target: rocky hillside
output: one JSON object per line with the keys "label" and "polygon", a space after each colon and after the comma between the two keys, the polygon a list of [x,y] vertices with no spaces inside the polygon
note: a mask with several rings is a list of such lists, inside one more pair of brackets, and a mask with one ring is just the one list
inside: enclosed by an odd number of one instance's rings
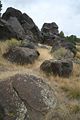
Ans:
{"label": "rocky hillside", "polygon": [[74,44],[68,41],[65,41],[65,38],[60,36],[59,29],[58,31],[58,26],[55,22],[49,23],[44,23],[42,27],[41,32],[39,29],[32,19],[25,13],[23,13],[20,11],[16,9],[10,7],[6,11],[2,16],[2,18],[0,18],[0,120],[79,120],[80,118],[80,47],[79,43]]}

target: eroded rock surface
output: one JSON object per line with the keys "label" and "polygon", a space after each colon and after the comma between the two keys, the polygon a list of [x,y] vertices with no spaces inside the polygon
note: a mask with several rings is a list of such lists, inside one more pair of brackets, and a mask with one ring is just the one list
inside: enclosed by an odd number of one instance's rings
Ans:
{"label": "eroded rock surface", "polygon": [[[22,12],[14,8],[10,7],[8,8],[7,8],[6,12],[2,15],[2,19],[6,20],[8,23],[12,25],[12,26],[15,30],[16,32],[16,26],[19,26],[17,27],[19,35],[21,38],[22,40],[23,38],[26,39],[26,35],[31,36],[31,37],[34,42],[38,42],[41,41],[41,36],[42,38],[40,30],[38,28],[34,22],[26,13],[22,13]],[[25,33],[22,35],[23,29]],[[14,20],[14,25],[13,23]],[[18,30],[20,29],[20,31]],[[19,27],[20,25],[20,28]],[[21,35],[23,36],[20,36]]]}
{"label": "eroded rock surface", "polygon": [[45,60],[41,65],[40,67],[41,69],[42,70],[46,73],[55,75],[55,76],[59,75],[57,76],[65,77],[69,77],[71,74],[73,70],[73,65],[72,61],[66,60]]}
{"label": "eroded rock surface", "polygon": [[62,38],[58,36],[54,39],[53,45],[52,43],[52,48],[51,52],[54,53],[54,52],[62,47],[65,49],[66,49],[72,52],[73,54],[73,58],[75,56],[77,51],[76,48],[75,44],[74,44],[70,42],[65,40],[65,38]]}
{"label": "eroded rock surface", "polygon": [[16,33],[15,33],[10,25],[11,24],[7,24],[9,23],[5,21],[6,20],[0,19],[0,40],[6,39],[15,38],[16,37]]}
{"label": "eroded rock surface", "polygon": [[21,65],[26,64],[31,64],[38,58],[39,54],[39,52],[37,50],[33,49],[31,49],[23,47],[11,47],[13,48],[9,48],[9,49],[6,53],[5,52],[3,56],[9,60],[9,61],[19,64],[23,64]]}
{"label": "eroded rock surface", "polygon": [[56,105],[56,101],[55,92],[50,88],[48,84],[47,84],[40,78],[34,77],[36,76],[28,75],[22,75],[18,74],[8,79],[10,80],[2,81],[0,83],[0,97],[1,95],[0,102],[0,109],[1,113],[0,113],[2,118],[1,120],[33,120],[51,120],[52,113]]}
{"label": "eroded rock surface", "polygon": [[44,23],[41,30],[43,37],[44,41],[42,42],[49,45],[52,45],[56,36],[59,35],[58,26],[55,22],[51,22],[53,23]]}

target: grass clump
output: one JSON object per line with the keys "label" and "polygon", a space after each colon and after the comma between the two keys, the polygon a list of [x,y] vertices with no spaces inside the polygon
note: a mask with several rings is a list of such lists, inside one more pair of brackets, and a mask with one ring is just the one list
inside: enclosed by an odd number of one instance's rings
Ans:
{"label": "grass clump", "polygon": [[12,40],[0,41],[0,66],[6,66],[4,65],[8,64],[8,60],[7,62],[3,57],[3,53],[4,55],[8,50],[11,46],[12,47],[21,46],[21,41],[19,41],[15,39],[10,39]]}
{"label": "grass clump", "polygon": [[14,47],[19,46],[21,45],[21,41],[19,41],[15,39],[10,39],[12,40],[1,41],[0,44],[0,54],[3,55],[10,47]]}
{"label": "grass clump", "polygon": [[68,85],[64,85],[61,87],[64,91],[68,93],[68,97],[72,99],[80,99],[80,85],[77,83],[75,83],[71,85],[70,84]]}
{"label": "grass clump", "polygon": [[77,52],[78,50],[80,53],[80,45],[76,45]]}
{"label": "grass clump", "polygon": [[68,50],[63,47],[60,48],[53,53],[54,58],[59,59],[60,59],[64,58],[68,51]]}
{"label": "grass clump", "polygon": [[76,102],[70,102],[67,106],[68,109],[70,113],[72,113],[76,114],[80,112],[80,104],[79,103],[75,101]]}
{"label": "grass clump", "polygon": [[77,51],[76,58],[80,59],[80,52],[78,52]]}

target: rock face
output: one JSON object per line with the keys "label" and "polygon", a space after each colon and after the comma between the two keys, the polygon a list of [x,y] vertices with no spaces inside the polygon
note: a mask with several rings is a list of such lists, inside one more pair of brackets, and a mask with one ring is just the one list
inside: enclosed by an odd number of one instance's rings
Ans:
{"label": "rock face", "polygon": [[6,53],[5,52],[3,56],[9,60],[9,61],[14,62],[18,64],[23,64],[21,65],[26,64],[31,64],[38,58],[39,54],[40,53],[36,50],[22,47],[12,47],[14,48],[10,48]]}
{"label": "rock face", "polygon": [[0,113],[2,118],[1,120],[33,120],[51,120],[52,114],[53,116],[52,112],[54,109],[56,105],[56,98],[54,94],[54,91],[41,79],[31,75],[21,75],[17,74],[9,79],[10,80],[5,81],[1,81],[0,84],[0,97],[1,95],[0,102]]}
{"label": "rock face", "polygon": [[44,23],[41,30],[44,40],[44,43],[46,43],[50,45],[52,45],[53,41],[54,43],[54,38],[59,34],[58,27],[58,25],[54,22],[50,23]]}
{"label": "rock face", "polygon": [[65,42],[65,38],[62,38],[58,36],[54,39],[54,43],[52,44],[52,48],[51,52],[54,52],[62,47],[64,47],[66,49],[71,51],[74,55],[75,57],[76,53],[76,48],[74,44],[70,42],[66,41]]}
{"label": "rock face", "polygon": [[6,39],[15,38],[16,37],[16,33],[15,33],[10,25],[4,20],[0,19],[0,40]]}
{"label": "rock face", "polygon": [[24,104],[18,96],[16,92],[13,88],[10,80],[6,80],[8,81],[4,81],[0,82],[0,97],[1,95],[0,100],[0,120],[14,120],[19,119],[17,120],[22,119],[24,120],[26,112],[27,112],[27,110]]}
{"label": "rock face", "polygon": [[63,60],[64,59],[69,60],[73,60],[74,58],[74,53],[68,49],[65,48],[65,47],[61,47],[59,48],[53,52],[51,50],[51,53],[56,60]]}
{"label": "rock face", "polygon": [[[37,42],[41,40],[41,34],[38,28],[33,21],[28,15],[24,13],[23,15],[22,12],[18,10],[11,7],[9,8],[8,8],[4,14],[3,13],[2,19],[6,20],[7,22],[11,24],[14,29],[16,30],[16,26],[18,30],[18,33],[21,34],[22,34],[21,30],[22,32],[24,30],[23,34],[25,31],[25,35],[32,36],[30,37],[32,37],[32,41],[33,39],[36,43]],[[26,38],[26,36],[24,38],[25,40]],[[15,24],[13,24],[14,21]],[[23,39],[23,35],[22,38]],[[14,19],[11,19],[12,18]],[[20,25],[20,28],[19,27]],[[20,29],[20,32],[19,30]]]}
{"label": "rock face", "polygon": [[18,39],[22,39],[23,40],[24,39],[26,35],[25,36],[25,32],[23,28],[16,17],[10,17],[7,21],[10,25],[16,34],[17,38]]}
{"label": "rock face", "polygon": [[22,41],[21,47],[26,47],[32,49],[36,49],[38,45],[37,43],[31,42],[31,38],[29,36],[27,39]]}
{"label": "rock face", "polygon": [[74,44],[70,42],[66,41],[64,37],[62,37],[64,38],[60,37],[58,29],[58,25],[54,22],[50,23],[44,23],[42,29],[41,30],[43,37],[43,43],[49,45],[53,46],[52,47],[51,53],[52,52],[53,52],[57,50],[62,47],[64,47],[66,49],[70,50],[74,55],[75,57],[76,53],[76,48]]}
{"label": "rock face", "polygon": [[69,77],[71,74],[73,70],[73,65],[72,61],[64,60],[47,60],[45,61],[41,64],[40,69],[46,73],[55,75],[55,76],[59,75],[57,76],[65,77]]}

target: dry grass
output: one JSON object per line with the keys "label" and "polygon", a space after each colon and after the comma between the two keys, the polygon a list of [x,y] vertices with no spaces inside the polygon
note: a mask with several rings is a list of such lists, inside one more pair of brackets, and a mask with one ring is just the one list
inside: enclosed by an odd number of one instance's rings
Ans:
{"label": "dry grass", "polygon": [[15,39],[10,39],[12,40],[7,40],[2,42],[1,40],[0,45],[0,54],[4,54],[9,48],[10,47],[18,46],[21,45],[21,41],[19,41]]}
{"label": "dry grass", "polygon": [[76,45],[77,52],[78,50],[80,53],[80,45]]}
{"label": "dry grass", "polygon": [[55,51],[53,55],[55,57],[53,58],[59,59],[64,58],[65,54],[67,53],[67,49],[66,49],[63,47],[61,47],[61,48]]}
{"label": "dry grass", "polygon": [[[36,60],[34,64],[30,65],[20,66],[21,65],[12,64],[6,60],[3,59],[0,53],[0,63],[8,68],[8,71],[2,72],[0,72],[0,79],[1,79],[5,80],[4,79],[14,75],[18,73],[25,74],[25,73],[30,74],[43,78],[45,78],[46,82],[48,82],[48,83],[55,91],[55,93],[59,103],[58,104],[57,113],[59,113],[59,114],[63,119],[60,120],[70,120],[72,119],[68,119],[68,115],[71,116],[73,115],[71,114],[75,114],[80,113],[80,104],[79,106],[80,100],[80,65],[78,64],[74,64],[74,67],[72,75],[70,78],[62,78],[58,76],[57,77],[51,76],[47,76],[43,73],[40,71],[40,67],[41,63],[45,60],[48,60],[53,58],[50,53],[50,49],[46,48],[40,48],[40,47],[37,49],[40,53],[40,57]],[[78,120],[73,117],[73,119],[71,120]]]}
{"label": "dry grass", "polygon": [[67,85],[63,84],[61,87],[64,91],[68,93],[69,94],[67,94],[69,98],[74,99],[80,99],[80,82],[74,82],[73,84],[73,81],[70,85],[70,83],[65,84]]}
{"label": "dry grass", "polygon": [[72,102],[67,105],[67,107],[70,113],[74,113],[75,114],[79,112],[80,112],[80,104],[76,101],[74,102]]}
{"label": "dry grass", "polygon": [[80,52],[77,52],[76,57],[77,58],[79,58],[80,60]]}
{"label": "dry grass", "polygon": [[[0,79],[3,79],[13,75],[17,73],[20,73],[25,74],[23,73],[32,74],[38,76],[42,77],[41,76],[43,77],[43,73],[41,73],[39,68],[40,68],[41,63],[45,60],[50,59],[53,57],[51,56],[48,48],[44,49],[46,48],[39,48],[37,49],[40,53],[40,55],[38,59],[39,60],[37,60],[32,64],[22,66],[15,64],[13,64],[6,60],[2,57],[2,52],[0,55],[0,61],[1,65],[0,63],[1,66],[6,66],[8,69],[8,71],[4,72],[0,72]],[[5,73],[5,77],[4,75]]]}
{"label": "dry grass", "polygon": [[80,59],[80,44],[79,44],[77,45],[76,46],[77,51],[76,58]]}

